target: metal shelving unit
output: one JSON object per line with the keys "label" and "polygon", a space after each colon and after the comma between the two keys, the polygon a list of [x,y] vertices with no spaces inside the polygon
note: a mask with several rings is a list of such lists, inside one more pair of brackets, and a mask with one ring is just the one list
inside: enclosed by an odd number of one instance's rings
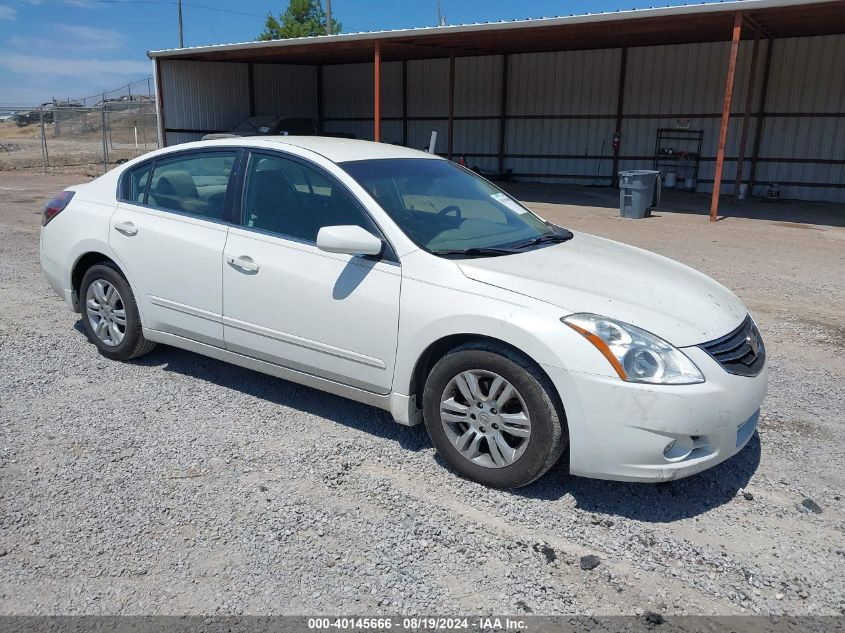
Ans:
{"label": "metal shelving unit", "polygon": [[[659,128],[657,132],[654,154],[653,169],[660,171],[665,183],[665,172],[674,169],[680,185],[673,188],[689,191],[695,191],[697,185],[703,137],[703,130],[697,130],[666,128]],[[692,177],[692,187],[684,185],[688,177]]]}

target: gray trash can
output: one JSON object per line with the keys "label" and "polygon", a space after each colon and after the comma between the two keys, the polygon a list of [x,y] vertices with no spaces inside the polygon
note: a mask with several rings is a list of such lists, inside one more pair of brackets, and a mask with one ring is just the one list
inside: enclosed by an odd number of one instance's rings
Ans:
{"label": "gray trash can", "polygon": [[629,170],[619,172],[620,202],[620,216],[630,218],[643,218],[647,216],[649,208],[656,204],[656,183],[659,172],[650,170]]}

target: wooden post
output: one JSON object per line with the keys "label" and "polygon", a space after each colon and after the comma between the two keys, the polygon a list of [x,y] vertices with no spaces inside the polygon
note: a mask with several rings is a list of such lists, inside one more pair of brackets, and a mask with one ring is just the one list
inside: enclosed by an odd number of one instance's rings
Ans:
{"label": "wooden post", "polygon": [[714,177],[710,214],[710,221],[715,222],[718,218],[719,194],[721,183],[724,160],[726,140],[727,135],[735,74],[737,57],[742,25],[742,11],[735,11],[729,61],[725,87],[724,99]]}
{"label": "wooden post", "polygon": [[619,158],[620,154],[624,107],[624,96],[626,76],[627,56],[628,50],[626,46],[621,52],[620,67],[618,86],[617,105],[614,134],[619,136],[620,140],[619,145],[613,145],[613,156],[611,180],[612,186],[616,186],[618,181]]}
{"label": "wooden post", "polygon": [[504,174],[504,162],[506,145],[508,96],[508,77],[509,55],[504,53],[502,60],[501,93],[501,99],[499,123],[498,171],[499,174]]}
{"label": "wooden post", "polygon": [[755,33],[749,72],[749,78],[746,89],[746,98],[743,116],[738,156],[736,170],[735,188],[734,195],[738,198],[740,194],[740,190],[743,178],[743,170],[747,140],[747,136],[750,119],[750,112],[753,102],[754,90],[756,82],[756,70],[760,37],[760,33],[758,29]]}
{"label": "wooden post", "polygon": [[455,59],[454,52],[451,51],[449,61],[449,76],[448,99],[449,97],[448,111],[447,156],[449,160],[453,159],[454,120],[454,97],[455,75]]}
{"label": "wooden post", "polygon": [[381,142],[381,114],[380,91],[380,69],[381,57],[380,42],[376,41],[374,51],[374,142]]}
{"label": "wooden post", "polygon": [[774,40],[772,37],[767,40],[767,48],[762,81],[761,91],[756,120],[754,142],[752,153],[751,163],[748,181],[748,195],[752,196],[755,182],[756,170],[764,124],[766,103],[771,65]]}

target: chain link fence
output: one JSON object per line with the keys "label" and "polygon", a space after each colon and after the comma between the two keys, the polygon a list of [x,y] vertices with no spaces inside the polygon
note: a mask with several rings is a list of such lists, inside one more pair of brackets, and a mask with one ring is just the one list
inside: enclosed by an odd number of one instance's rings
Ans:
{"label": "chain link fence", "polygon": [[155,104],[153,95],[138,91],[138,86],[150,90],[149,82],[145,80],[108,93],[103,93],[97,103],[90,97],[76,101],[55,101],[33,107],[0,107],[0,170],[43,168],[45,172],[79,168],[104,172],[114,166],[159,147]]}

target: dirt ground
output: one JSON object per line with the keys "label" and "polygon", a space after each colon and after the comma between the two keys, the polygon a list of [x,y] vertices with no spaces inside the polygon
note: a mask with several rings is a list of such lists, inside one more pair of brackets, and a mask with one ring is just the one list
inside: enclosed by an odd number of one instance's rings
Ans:
{"label": "dirt ground", "polygon": [[[49,290],[38,266],[39,211],[50,194],[86,177],[0,170],[0,613],[397,613],[488,612],[590,614],[845,614],[845,305],[845,205],[727,201],[725,219],[711,224],[703,214],[708,198],[670,193],[650,219],[619,219],[613,190],[512,184],[513,192],[541,215],[564,226],[650,249],[692,266],[720,281],[743,299],[760,325],[773,371],[758,433],[738,456],[696,477],[657,486],[569,478],[561,466],[519,493],[486,490],[452,476],[436,457],[423,429],[392,426],[381,412],[177,350],[160,348],[138,363],[116,364],[101,359],[79,331],[77,320]],[[601,565],[586,571],[578,562],[587,553],[600,557]]]}

